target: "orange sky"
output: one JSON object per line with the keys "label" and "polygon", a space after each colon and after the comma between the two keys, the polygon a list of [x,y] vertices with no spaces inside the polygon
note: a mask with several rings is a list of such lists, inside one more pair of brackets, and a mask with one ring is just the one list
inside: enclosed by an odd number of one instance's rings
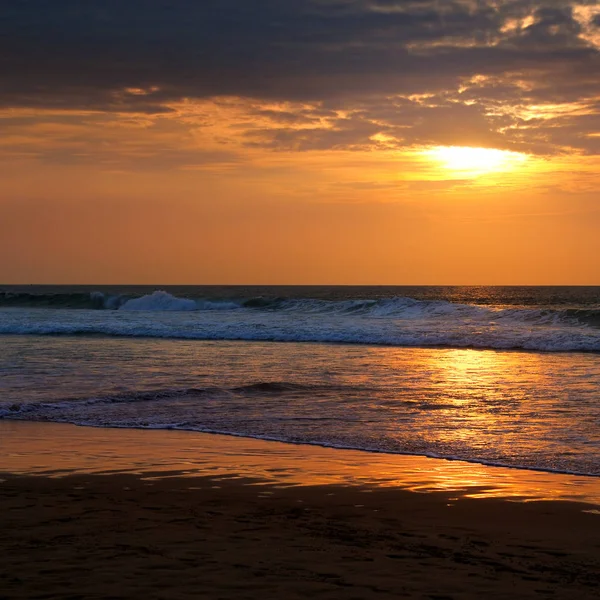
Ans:
{"label": "orange sky", "polygon": [[[134,62],[114,80],[106,80],[106,64],[123,59],[106,49],[97,57],[83,35],[63,43],[81,44],[81,65],[48,42],[28,40],[38,25],[17,10],[10,17],[18,23],[0,50],[12,57],[0,68],[9,92],[0,93],[0,283],[299,284],[600,284],[600,94],[598,26],[600,11],[596,2],[518,1],[488,2],[485,14],[467,0],[460,2],[440,21],[438,37],[408,38],[397,48],[392,34],[402,35],[405,20],[424,20],[423,3],[303,1],[278,18],[301,29],[288,31],[289,48],[278,38],[268,43],[283,45],[281,65],[260,49],[265,37],[243,39],[264,62],[244,64],[244,53],[223,57],[220,35],[231,36],[235,11],[214,24],[215,54],[172,76],[197,41],[168,59],[170,70],[148,56],[148,65]],[[430,75],[410,71],[390,82],[390,73],[366,71],[359,66],[385,45],[385,61],[396,52],[433,68]],[[175,36],[185,19],[205,18],[191,4],[170,22],[145,21],[127,39],[134,49],[146,44],[145,29]],[[125,16],[115,8],[114,20],[99,29],[109,43]],[[310,44],[317,43],[327,50],[332,42],[344,47],[318,61]],[[235,77],[210,79],[211,69],[237,69]],[[399,20],[389,33],[378,20],[380,13]],[[360,8],[356,23],[374,23],[372,32],[347,25]],[[351,16],[320,14],[338,4]],[[465,27],[449,33],[445,29],[462,18]],[[91,13],[84,23],[91,27],[101,17]],[[472,36],[475,21],[486,36]],[[433,65],[443,60],[449,64],[437,73]],[[199,77],[196,87],[188,85],[190,73]],[[283,10],[265,1],[263,11]],[[70,2],[61,0],[55,6],[66,11]],[[27,53],[16,53],[27,42]]]}

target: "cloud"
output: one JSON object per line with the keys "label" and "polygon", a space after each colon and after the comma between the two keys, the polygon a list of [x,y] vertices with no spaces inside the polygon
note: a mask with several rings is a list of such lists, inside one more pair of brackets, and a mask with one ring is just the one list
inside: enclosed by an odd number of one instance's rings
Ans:
{"label": "cloud", "polygon": [[[488,145],[550,153],[571,149],[597,153],[597,139],[587,135],[597,120],[573,114],[555,119],[551,128],[531,121],[526,129],[520,113],[529,106],[547,103],[590,103],[600,96],[600,49],[595,43],[598,17],[593,0],[353,0],[215,0],[166,2],[159,0],[23,0],[4,6],[0,29],[0,107],[95,111],[123,115],[145,115],[156,120],[180,117],[176,107],[185,100],[199,103],[227,98],[247,102],[247,114],[238,116],[237,129],[243,144],[279,149],[372,148],[420,144],[455,144]],[[273,103],[289,107],[273,109]]]}

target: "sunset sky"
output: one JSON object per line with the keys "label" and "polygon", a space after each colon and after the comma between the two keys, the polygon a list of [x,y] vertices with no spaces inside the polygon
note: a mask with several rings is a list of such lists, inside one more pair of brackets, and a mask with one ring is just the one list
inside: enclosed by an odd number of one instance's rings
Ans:
{"label": "sunset sky", "polygon": [[600,2],[579,0],[13,0],[0,8],[0,283],[303,284],[600,284]]}

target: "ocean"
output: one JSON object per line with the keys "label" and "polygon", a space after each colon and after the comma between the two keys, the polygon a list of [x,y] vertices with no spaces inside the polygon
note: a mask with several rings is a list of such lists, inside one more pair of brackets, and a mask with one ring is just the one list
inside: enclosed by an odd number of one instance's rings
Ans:
{"label": "ocean", "polygon": [[600,476],[600,287],[481,287],[108,286],[0,286],[0,419],[61,422],[98,427],[189,430],[387,453],[412,454],[529,469]]}

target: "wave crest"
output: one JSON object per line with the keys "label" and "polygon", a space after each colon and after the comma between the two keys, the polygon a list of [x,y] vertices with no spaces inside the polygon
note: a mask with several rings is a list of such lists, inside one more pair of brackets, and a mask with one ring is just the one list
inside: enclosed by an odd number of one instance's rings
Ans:
{"label": "wave crest", "polygon": [[295,313],[349,316],[392,317],[404,319],[441,319],[451,317],[488,321],[495,320],[548,324],[573,323],[600,328],[600,306],[596,304],[579,307],[543,306],[495,306],[483,304],[467,304],[441,300],[427,300],[401,296],[372,299],[349,299],[337,300],[310,298],[257,297],[235,298],[178,297],[164,290],[156,290],[141,296],[126,294],[111,294],[99,291],[87,292],[48,292],[0,291],[0,306],[31,308],[76,309],[88,309],[159,312],[164,311],[230,311]]}
{"label": "wave crest", "polygon": [[119,306],[119,310],[130,311],[192,311],[200,309],[194,300],[178,298],[165,291],[159,290],[139,298],[128,300]]}

